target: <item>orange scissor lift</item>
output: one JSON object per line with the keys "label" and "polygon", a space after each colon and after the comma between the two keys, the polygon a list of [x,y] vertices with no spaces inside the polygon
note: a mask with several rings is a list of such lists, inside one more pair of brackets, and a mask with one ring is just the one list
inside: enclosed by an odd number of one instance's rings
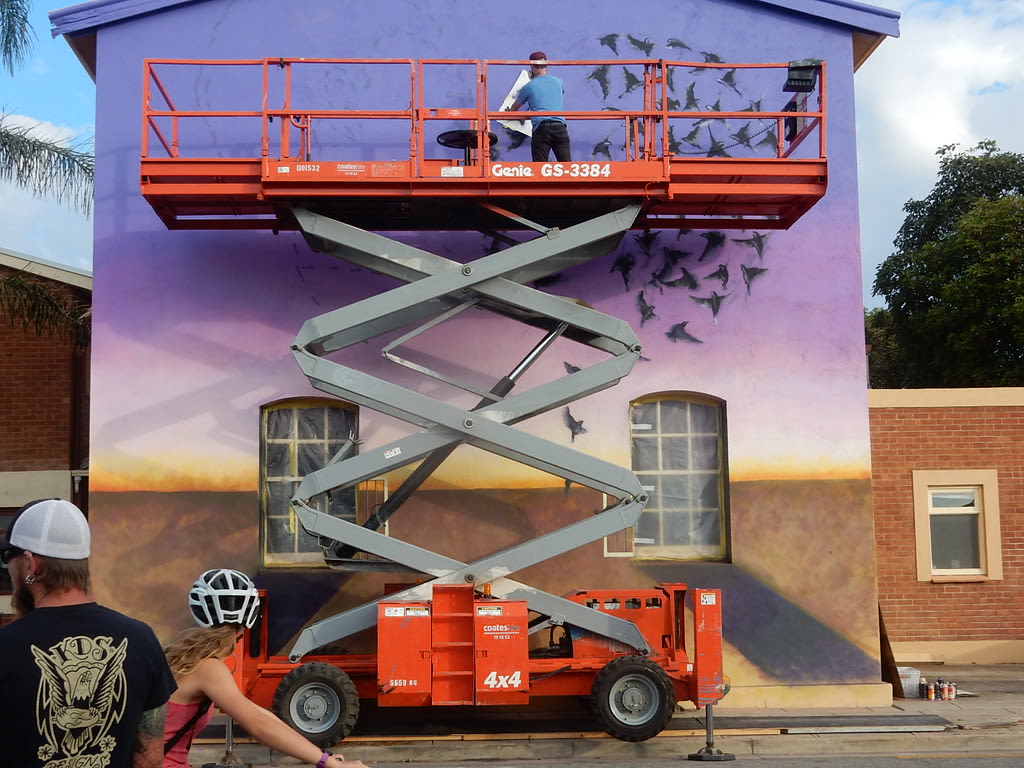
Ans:
{"label": "orange scissor lift", "polygon": [[[287,657],[267,655],[267,614],[237,649],[237,676],[244,691],[316,742],[330,745],[353,730],[362,698],[387,706],[522,705],[540,696],[589,696],[602,727],[616,737],[637,742],[664,729],[678,700],[708,707],[709,741],[699,756],[715,760],[709,708],[723,696],[720,592],[665,583],[649,589],[583,590],[557,597],[509,578],[514,572],[634,526],[648,501],[649,490],[628,470],[516,429],[514,424],[612,386],[628,374],[640,355],[640,343],[628,323],[537,288],[539,280],[613,251],[630,229],[776,229],[789,227],[825,193],[825,65],[818,61],[766,64],[637,60],[551,62],[560,75],[584,70],[606,96],[598,109],[564,111],[575,142],[598,136],[588,160],[541,163],[508,158],[496,130],[511,132],[534,113],[502,111],[488,83],[513,81],[524,61],[309,59],[146,61],[144,70],[141,192],[169,229],[301,231],[311,248],[399,280],[399,287],[312,318],[301,328],[291,350],[313,387],[404,421],[420,431],[359,454],[350,440],[328,465],[305,476],[290,503],[305,531],[319,538],[328,567],[414,573],[418,583],[305,627]],[[384,535],[382,525],[461,443],[600,491],[614,501],[588,518],[467,564]],[[404,358],[398,347],[471,309],[495,314],[538,336],[534,348],[490,389]],[[381,351],[390,362],[481,399],[469,410],[335,361],[334,353],[381,336],[390,338]],[[405,230],[477,230],[508,246],[464,264],[384,235]],[[407,480],[361,525],[328,513],[330,495],[414,463]],[[556,341],[563,338],[601,352],[604,360],[523,391],[518,380]],[[708,77],[739,95],[741,76],[759,93],[780,92],[777,109],[762,109],[765,96],[733,110],[697,96],[697,77]],[[336,640],[376,627],[376,654],[325,653]],[[630,75],[624,97],[609,103],[606,77],[614,65]],[[685,596],[691,596],[692,628],[685,628]]]}

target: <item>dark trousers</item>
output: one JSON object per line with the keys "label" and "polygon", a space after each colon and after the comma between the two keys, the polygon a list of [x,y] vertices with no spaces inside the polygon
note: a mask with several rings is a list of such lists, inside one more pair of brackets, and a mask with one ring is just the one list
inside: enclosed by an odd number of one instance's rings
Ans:
{"label": "dark trousers", "polygon": [[555,159],[561,162],[567,162],[571,160],[570,151],[570,142],[566,124],[560,121],[546,120],[533,130],[531,144],[533,162],[542,162],[548,160],[550,150],[554,151]]}

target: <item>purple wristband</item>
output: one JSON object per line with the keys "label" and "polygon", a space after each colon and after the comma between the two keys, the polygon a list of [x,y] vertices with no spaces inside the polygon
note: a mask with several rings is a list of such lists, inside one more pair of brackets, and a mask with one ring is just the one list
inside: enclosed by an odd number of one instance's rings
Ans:
{"label": "purple wristband", "polygon": [[325,768],[328,760],[333,757],[333,754],[324,751],[316,764],[316,768]]}

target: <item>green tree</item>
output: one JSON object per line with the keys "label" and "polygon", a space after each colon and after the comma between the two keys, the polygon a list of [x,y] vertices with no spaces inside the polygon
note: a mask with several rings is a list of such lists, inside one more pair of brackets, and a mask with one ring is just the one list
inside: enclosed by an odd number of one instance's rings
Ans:
{"label": "green tree", "polygon": [[865,337],[868,361],[869,387],[873,389],[901,389],[907,387],[906,366],[898,337],[894,332],[891,311],[881,308],[865,310]]}
{"label": "green tree", "polygon": [[[1024,155],[1000,151],[994,143],[986,141],[967,151],[958,151],[955,145],[940,148],[939,179],[927,199],[906,203],[907,215],[895,242],[897,250],[878,267],[873,292],[886,300],[888,316],[868,319],[868,335],[885,327],[891,336],[885,350],[887,360],[869,358],[869,367],[878,365],[878,378],[888,386],[925,387],[1024,386]],[[902,373],[892,377],[892,368],[902,369]]]}

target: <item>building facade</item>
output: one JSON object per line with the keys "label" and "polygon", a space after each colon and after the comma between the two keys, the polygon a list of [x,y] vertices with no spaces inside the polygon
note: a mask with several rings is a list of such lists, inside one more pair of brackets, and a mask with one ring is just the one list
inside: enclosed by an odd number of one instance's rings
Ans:
{"label": "building facade", "polygon": [[[881,682],[857,217],[854,70],[878,43],[897,32],[895,13],[850,2],[651,1],[625,15],[620,4],[578,0],[547,9],[542,19],[500,18],[477,4],[296,2],[106,2],[55,10],[50,18],[94,74],[97,83],[95,275],[91,513],[97,536],[96,580],[99,598],[151,622],[164,637],[188,623],[183,596],[196,573],[226,565],[249,571],[278,599],[269,641],[275,652],[289,648],[304,625],[378,598],[387,583],[412,577],[325,567],[323,544],[303,528],[288,500],[310,473],[324,471],[334,458],[394,453],[428,414],[412,412],[412,427],[351,397],[333,397],[296,366],[295,333],[392,301],[396,274],[377,275],[347,247],[270,222],[258,231],[245,183],[224,176],[219,216],[243,222],[234,228],[209,228],[210,209],[142,194],[154,180],[148,153],[198,147],[203,159],[276,170],[269,183],[286,198],[268,214],[288,225],[303,193],[297,174],[398,168],[410,151],[441,152],[433,139],[418,145],[385,119],[408,110],[410,98],[432,106],[414,119],[456,120],[482,82],[454,71],[444,84],[409,95],[408,82],[382,74],[381,59],[502,61],[508,75],[488,80],[487,107],[496,109],[532,50],[546,51],[565,86],[567,111],[636,112],[647,60],[671,60],[674,76],[659,80],[675,108],[701,113],[664,142],[676,158],[710,160],[771,155],[815,121],[743,118],[787,106],[786,62],[811,59],[828,67],[828,193],[786,230],[740,223],[723,207],[712,226],[631,229],[590,261],[539,276],[520,270],[529,285],[625,322],[638,339],[634,368],[617,383],[517,423],[527,465],[464,441],[387,521],[386,535],[462,563],[571,527],[615,502],[607,491],[540,468],[542,453],[577,455],[634,473],[651,499],[632,529],[601,537],[519,571],[515,578],[550,592],[673,581],[720,588],[728,596],[724,633],[734,706],[887,704],[891,689]],[[403,347],[389,356],[361,341],[333,356],[411,402],[428,394],[444,407],[471,408],[541,340],[485,311],[453,310],[450,324],[407,338],[391,326],[384,342]],[[523,244],[536,233],[461,226],[396,226],[417,209],[380,198],[357,208],[366,231],[371,262],[392,248],[415,249],[471,277],[473,261]],[[316,498],[318,511],[359,525],[378,509],[414,471],[407,465]],[[625,160],[630,145],[603,124],[570,118],[574,158],[581,176]],[[595,363],[595,350],[560,339],[516,386],[540,385]],[[321,108],[356,121],[302,145],[299,160],[282,164],[283,131],[326,118]],[[493,163],[507,176],[529,171],[529,144],[494,121]],[[436,182],[469,174],[469,149],[451,154]],[[267,115],[277,87],[293,89],[285,108]],[[536,247],[571,230],[547,226]],[[446,371],[425,384],[409,372]],[[127,594],[111,587],[130,578],[138,588]],[[367,110],[382,118],[371,125],[357,124]],[[752,65],[782,62],[773,76]],[[283,77],[319,65],[307,79]],[[471,382],[465,392],[452,391],[453,379]],[[199,121],[174,121],[186,107]],[[807,142],[792,158],[818,152]]]}

